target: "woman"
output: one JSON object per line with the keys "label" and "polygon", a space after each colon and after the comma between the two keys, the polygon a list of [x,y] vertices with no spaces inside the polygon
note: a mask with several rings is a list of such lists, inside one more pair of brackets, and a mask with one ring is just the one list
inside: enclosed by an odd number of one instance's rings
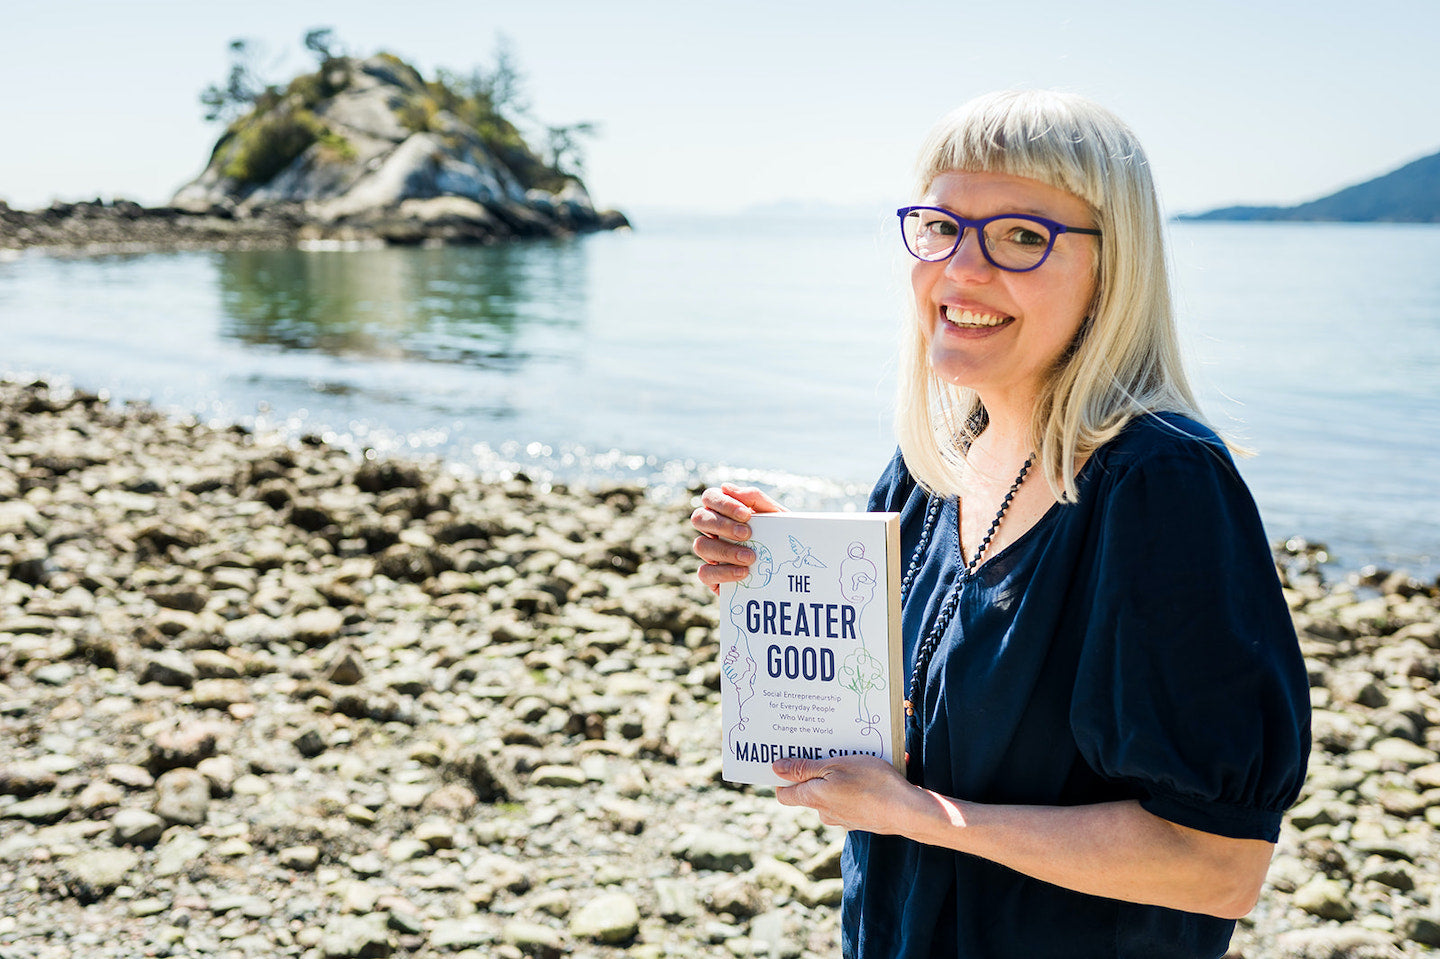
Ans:
{"label": "woman", "polygon": [[[815,807],[824,822],[847,827],[843,940],[847,957],[1219,957],[1226,951],[1234,924],[1257,900],[1283,816],[1303,782],[1309,740],[1307,676],[1257,513],[1223,443],[1201,423],[1179,360],[1163,254],[1161,217],[1144,154],[1129,129],[1108,112],[1076,96],[1027,91],[983,96],[943,120],[922,147],[917,205],[900,210],[901,234],[912,257],[913,315],[902,346],[898,452],[872,493],[869,509],[901,512],[908,778],[867,757],[776,763],[781,803]],[[746,575],[750,516],[783,508],[756,488],[707,489],[693,517],[701,581],[712,588]]]}

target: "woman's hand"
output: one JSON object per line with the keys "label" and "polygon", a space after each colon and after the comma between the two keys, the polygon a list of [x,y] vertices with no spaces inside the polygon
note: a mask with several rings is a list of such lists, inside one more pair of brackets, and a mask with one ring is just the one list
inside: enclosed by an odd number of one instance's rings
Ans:
{"label": "woman's hand", "polygon": [[724,484],[704,490],[700,505],[692,514],[691,525],[703,535],[694,540],[693,551],[703,562],[697,576],[713,592],[717,592],[721,583],[738,581],[745,578],[756,559],[755,551],[740,544],[749,539],[752,533],[747,521],[757,513],[785,511],[783,507],[758,488]]}
{"label": "woman's hand", "polygon": [[773,772],[795,785],[776,787],[776,797],[783,805],[814,807],[824,824],[879,834],[904,834],[912,815],[938,812],[937,797],[907,781],[889,762],[873,756],[852,755],[825,760],[780,760],[772,765]]}

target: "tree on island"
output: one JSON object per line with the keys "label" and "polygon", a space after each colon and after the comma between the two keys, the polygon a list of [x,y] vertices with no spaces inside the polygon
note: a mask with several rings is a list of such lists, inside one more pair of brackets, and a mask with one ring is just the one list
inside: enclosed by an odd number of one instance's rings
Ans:
{"label": "tree on island", "polygon": [[[580,180],[585,168],[585,140],[597,132],[595,123],[545,124],[532,114],[519,61],[509,40],[498,35],[492,64],[463,73],[441,68],[431,80],[394,54],[380,53],[362,59],[346,51],[330,27],[317,27],[305,33],[303,45],[314,56],[316,69],[281,84],[263,77],[257,43],[240,37],[229,43],[229,68],[225,81],[207,86],[199,96],[206,120],[226,125],[203,174],[176,194],[173,205],[189,211],[231,210],[245,216],[268,209],[303,206],[305,217],[327,223],[402,219],[445,220],[455,226],[457,241],[624,225],[623,215],[596,213]],[[532,147],[522,128],[539,137],[540,148]],[[417,213],[414,202],[435,201]],[[407,242],[392,230],[391,241]]]}

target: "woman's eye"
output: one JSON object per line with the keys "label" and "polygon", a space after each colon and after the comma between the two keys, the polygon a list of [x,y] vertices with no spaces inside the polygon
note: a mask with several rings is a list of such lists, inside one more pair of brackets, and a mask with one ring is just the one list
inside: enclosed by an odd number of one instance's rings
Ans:
{"label": "woman's eye", "polygon": [[956,224],[952,221],[943,219],[929,220],[924,225],[924,231],[928,234],[935,236],[953,237],[956,233]]}
{"label": "woman's eye", "polygon": [[1021,246],[1036,246],[1043,247],[1047,242],[1046,237],[1037,231],[1025,228],[1016,228],[1007,235],[1007,241]]}

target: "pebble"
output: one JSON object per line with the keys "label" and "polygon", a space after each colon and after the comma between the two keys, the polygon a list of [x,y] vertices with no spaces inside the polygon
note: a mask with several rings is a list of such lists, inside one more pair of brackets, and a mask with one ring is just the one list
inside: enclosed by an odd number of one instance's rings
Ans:
{"label": "pebble", "polygon": [[[67,953],[123,958],[133,954],[360,959],[363,955],[644,957],[759,955],[807,958],[837,955],[842,833],[758,790],[719,788],[715,765],[719,727],[712,598],[691,581],[686,503],[662,503],[635,486],[574,490],[513,477],[470,479],[427,465],[362,460],[318,442],[295,443],[163,417],[140,404],[115,407],[81,393],[0,382],[0,829],[1,938],[10,943],[42,942],[62,929]],[[1262,902],[1237,930],[1232,953],[1250,959],[1430,955],[1440,942],[1440,589],[1393,574],[1366,584],[1327,583],[1281,556],[1281,571],[1311,670],[1316,739],[1306,791],[1286,820]]]}
{"label": "pebble", "polygon": [[171,824],[198,825],[204,823],[209,806],[211,789],[209,781],[198,770],[187,768],[175,768],[164,773],[156,780],[155,789],[156,797],[153,811]]}
{"label": "pebble", "polygon": [[574,937],[607,944],[618,944],[628,942],[638,934],[640,917],[637,904],[631,896],[622,892],[601,894],[582,906],[572,917],[569,924],[569,932]]}

